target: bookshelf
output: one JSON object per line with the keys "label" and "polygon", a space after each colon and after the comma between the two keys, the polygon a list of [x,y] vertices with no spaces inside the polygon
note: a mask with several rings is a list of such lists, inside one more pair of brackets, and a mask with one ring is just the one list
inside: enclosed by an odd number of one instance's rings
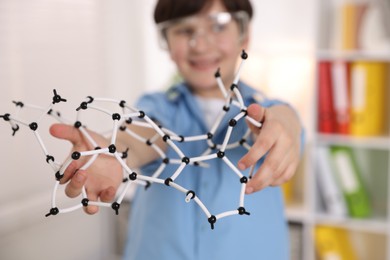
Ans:
{"label": "bookshelf", "polygon": [[[306,148],[305,156],[292,185],[291,197],[287,204],[286,213],[293,234],[300,234],[294,239],[302,239],[299,243],[294,242],[292,260],[299,259],[308,260],[335,259],[362,260],[367,259],[390,260],[390,69],[390,0],[317,0],[317,29],[316,74],[313,94],[313,123],[309,130],[311,137]],[[321,167],[321,160],[329,162],[329,167]],[[332,176],[333,181],[324,180],[323,175]],[[368,203],[359,204],[366,198]],[[381,15],[388,18],[380,19]],[[297,244],[303,248],[297,249]]]}

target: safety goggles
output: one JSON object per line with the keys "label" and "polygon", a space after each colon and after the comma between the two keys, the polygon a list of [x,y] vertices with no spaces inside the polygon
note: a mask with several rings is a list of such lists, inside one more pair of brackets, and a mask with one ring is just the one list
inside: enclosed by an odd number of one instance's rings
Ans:
{"label": "safety goggles", "polygon": [[209,44],[219,45],[237,39],[237,41],[241,41],[247,33],[247,28],[249,20],[249,17],[247,13],[243,11],[236,12],[222,12],[203,15],[195,15],[159,23],[157,26],[159,33],[159,37],[160,45],[164,48],[174,48],[178,46],[196,47],[201,37]]}

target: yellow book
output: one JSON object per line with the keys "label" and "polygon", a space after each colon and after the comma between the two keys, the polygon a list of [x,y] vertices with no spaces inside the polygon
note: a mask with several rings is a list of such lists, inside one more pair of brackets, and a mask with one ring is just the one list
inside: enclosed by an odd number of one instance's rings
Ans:
{"label": "yellow book", "polygon": [[355,136],[375,136],[384,134],[386,123],[386,108],[385,104],[386,94],[386,73],[387,67],[385,63],[380,62],[358,61],[352,64],[351,71],[351,118],[350,133]]}
{"label": "yellow book", "polygon": [[283,193],[284,200],[286,205],[291,204],[291,203],[293,199],[293,183],[291,179],[290,181],[286,182],[285,183],[281,185]]}
{"label": "yellow book", "polygon": [[342,49],[345,50],[353,50],[357,48],[357,34],[356,36],[357,30],[357,13],[356,4],[351,2],[346,2],[348,3],[344,3],[341,7],[341,31]]}
{"label": "yellow book", "polygon": [[344,229],[334,227],[326,226],[317,226],[315,229],[315,242],[317,254],[320,260],[353,260],[357,259],[357,257],[350,240],[347,231]]}

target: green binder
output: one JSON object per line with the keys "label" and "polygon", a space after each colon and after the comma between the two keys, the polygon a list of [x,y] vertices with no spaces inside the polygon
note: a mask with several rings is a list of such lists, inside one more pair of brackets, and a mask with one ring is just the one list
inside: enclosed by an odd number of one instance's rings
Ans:
{"label": "green binder", "polygon": [[348,210],[350,216],[356,218],[365,218],[371,216],[371,209],[368,191],[365,186],[362,178],[361,171],[358,165],[355,157],[351,148],[350,147],[334,146],[331,149],[332,157],[335,167],[336,174],[335,175],[343,193],[347,204]]}

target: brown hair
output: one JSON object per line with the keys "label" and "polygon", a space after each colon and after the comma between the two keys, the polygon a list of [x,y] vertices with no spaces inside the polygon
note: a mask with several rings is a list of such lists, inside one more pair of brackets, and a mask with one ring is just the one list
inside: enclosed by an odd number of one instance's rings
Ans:
{"label": "brown hair", "polygon": [[[196,14],[197,13],[207,8],[211,5],[214,0],[158,0],[155,8],[154,15],[154,19],[155,23],[159,23],[174,19]],[[252,6],[249,0],[221,0],[221,3],[224,5],[228,12],[245,11],[249,16],[249,18],[252,18],[253,14]]]}

